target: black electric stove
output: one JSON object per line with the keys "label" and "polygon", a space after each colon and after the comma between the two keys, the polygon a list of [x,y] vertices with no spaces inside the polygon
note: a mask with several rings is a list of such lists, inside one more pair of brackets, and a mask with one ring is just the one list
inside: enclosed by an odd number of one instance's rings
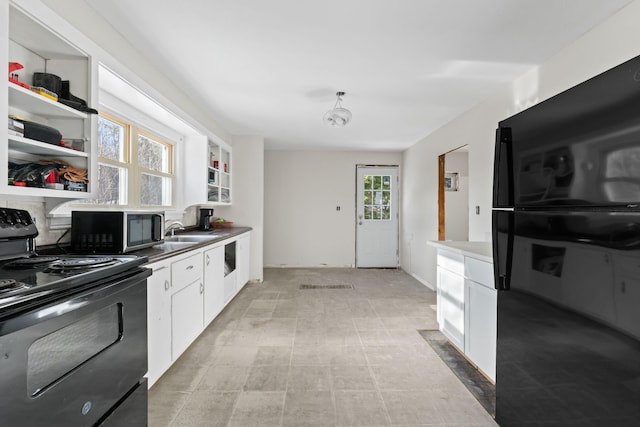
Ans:
{"label": "black electric stove", "polygon": [[147,385],[144,375],[147,370],[147,279],[152,272],[142,266],[148,258],[131,255],[37,255],[34,238],[39,234],[29,212],[20,210],[0,208],[0,348],[2,352],[0,371],[0,425],[40,426],[44,425],[85,426],[123,425],[141,427],[147,426]]}
{"label": "black electric stove", "polygon": [[35,301],[40,301],[75,292],[99,283],[104,279],[119,275],[145,263],[148,258],[131,255],[74,255],[44,256],[38,255],[35,249],[35,238],[39,233],[28,212],[20,210],[0,208],[0,317],[12,311],[11,308],[23,307]]}

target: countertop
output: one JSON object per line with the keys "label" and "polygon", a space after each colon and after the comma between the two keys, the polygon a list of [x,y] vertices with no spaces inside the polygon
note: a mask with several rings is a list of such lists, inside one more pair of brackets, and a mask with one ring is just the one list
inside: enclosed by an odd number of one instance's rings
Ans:
{"label": "countertop", "polygon": [[480,242],[458,241],[428,241],[427,244],[434,247],[447,250],[477,259],[483,261],[493,263],[492,245],[491,242]]}
{"label": "countertop", "polygon": [[196,228],[174,233],[176,236],[187,235],[201,235],[209,233],[216,236],[214,239],[193,244],[183,248],[171,250],[164,250],[153,247],[143,249],[132,252],[131,254],[139,256],[146,256],[150,263],[158,261],[189,251],[211,245],[229,238],[251,231],[252,227],[244,227],[239,226],[227,228],[213,229],[208,232],[199,230]]}

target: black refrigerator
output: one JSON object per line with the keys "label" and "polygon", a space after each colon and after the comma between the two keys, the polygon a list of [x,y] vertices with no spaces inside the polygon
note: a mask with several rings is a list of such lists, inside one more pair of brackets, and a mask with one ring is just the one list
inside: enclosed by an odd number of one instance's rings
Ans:
{"label": "black refrigerator", "polygon": [[640,56],[500,122],[496,134],[493,201],[493,240],[495,285],[497,290],[496,421],[503,426],[640,426]]}

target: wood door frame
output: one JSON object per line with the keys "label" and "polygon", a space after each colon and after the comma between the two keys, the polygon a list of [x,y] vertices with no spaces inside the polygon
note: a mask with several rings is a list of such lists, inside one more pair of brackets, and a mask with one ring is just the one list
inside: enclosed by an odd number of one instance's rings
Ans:
{"label": "wood door frame", "polygon": [[438,240],[445,240],[446,231],[445,222],[445,191],[444,186],[445,172],[445,163],[446,155],[469,145],[467,143],[446,152],[438,156],[438,199],[437,203],[438,207]]}

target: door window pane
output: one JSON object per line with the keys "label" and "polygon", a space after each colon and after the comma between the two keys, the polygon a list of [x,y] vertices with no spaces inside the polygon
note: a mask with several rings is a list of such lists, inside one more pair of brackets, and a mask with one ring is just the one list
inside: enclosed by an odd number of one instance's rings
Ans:
{"label": "door window pane", "polygon": [[364,187],[365,189],[363,193],[364,215],[364,220],[391,220],[391,198],[392,192],[391,175],[384,175],[374,176],[368,175],[364,177]]}
{"label": "door window pane", "polygon": [[381,176],[374,176],[374,181],[373,188],[376,190],[378,190],[382,188],[382,183],[381,185],[382,179],[381,181]]}

